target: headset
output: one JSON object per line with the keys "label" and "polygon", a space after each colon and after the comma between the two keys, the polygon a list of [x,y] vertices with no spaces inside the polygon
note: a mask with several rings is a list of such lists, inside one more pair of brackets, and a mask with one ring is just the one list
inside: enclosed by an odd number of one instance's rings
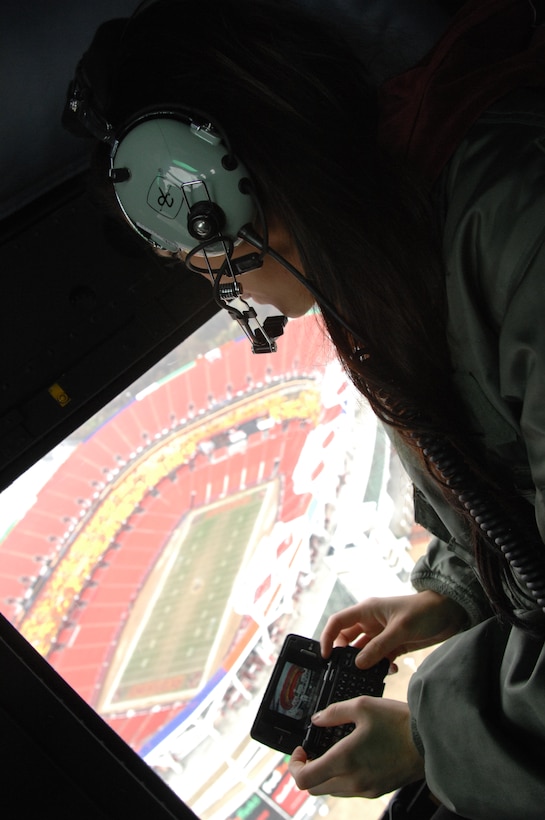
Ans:
{"label": "headset", "polygon": [[[78,136],[91,136],[109,146],[109,175],[119,207],[133,230],[154,248],[181,254],[187,269],[210,277],[215,302],[237,322],[249,340],[254,353],[271,353],[277,350],[276,339],[282,335],[287,319],[284,315],[269,316],[261,324],[254,309],[244,299],[239,277],[262,266],[265,254],[269,254],[305,286],[322,308],[326,310],[350,333],[355,346],[353,355],[365,357],[365,343],[360,334],[350,327],[331,302],[295,267],[269,245],[266,217],[247,170],[233,152],[228,137],[221,126],[205,113],[169,103],[142,110],[117,128],[110,122],[100,99],[100,71],[93,76],[92,63],[105,63],[95,41],[109,40],[109,54],[128,20],[112,20],[100,27],[90,48],[81,60],[69,88],[63,118],[64,127]],[[467,475],[451,445],[425,437],[416,443],[468,510],[494,547],[503,553],[515,575],[529,591],[541,610],[545,613],[545,572],[541,555],[542,545],[539,537],[530,547],[488,502],[485,488],[468,493],[466,488],[474,483],[474,477]],[[235,258],[234,249],[244,240],[256,250]]]}
{"label": "headset", "polygon": [[[242,241],[241,229],[253,222],[260,211],[246,168],[235,158],[223,130],[198,111],[189,112],[176,106],[161,106],[155,109],[139,112],[111,141],[109,175],[120,208],[130,226],[153,247],[183,255],[186,267],[195,272],[207,274],[212,282],[214,298],[238,323],[249,339],[254,353],[276,352],[276,337],[282,334],[287,319],[283,316],[268,317],[261,325],[254,308],[245,301],[238,277],[262,266],[264,252],[246,254],[237,258],[232,257],[235,247]],[[231,280],[227,285],[221,284],[227,275]]]}
{"label": "headset", "polygon": [[[88,82],[84,56],[70,86],[63,121],[66,128],[81,135],[82,129],[109,146],[109,177],[120,209],[130,227],[149,244],[156,249],[181,255],[190,270],[208,275],[212,283],[215,301],[237,321],[249,340],[254,353],[276,352],[276,338],[282,334],[287,320],[286,316],[273,316],[260,323],[255,310],[243,298],[238,276],[262,266],[266,245],[260,251],[233,258],[234,249],[242,240],[241,229],[251,224],[262,211],[256,200],[247,171],[234,155],[224,131],[203,113],[168,104],[146,109],[137,113],[119,128],[115,128],[93,104],[93,91]],[[232,281],[226,285],[221,283],[227,275]]]}
{"label": "headset", "polygon": [[[270,255],[304,285],[321,307],[326,310],[349,332],[356,343],[365,346],[357,331],[350,327],[331,302],[293,265],[269,245],[267,222],[261,203],[245,166],[234,154],[225,130],[205,112],[170,103],[161,104],[140,111],[119,126],[114,126],[106,114],[104,100],[107,96],[105,76],[130,18],[108,21],[100,26],[89,49],[80,60],[69,88],[62,119],[64,127],[77,136],[90,136],[109,146],[109,175],[119,207],[130,227],[153,248],[181,255],[187,268],[210,278],[216,303],[235,319],[250,341],[253,353],[271,353],[277,350],[276,339],[282,334],[288,318],[282,315],[268,316],[261,325],[254,308],[244,299],[239,276],[262,267],[264,255]],[[257,251],[234,257],[234,250],[244,240]],[[145,2],[136,10],[135,15],[150,3]]]}

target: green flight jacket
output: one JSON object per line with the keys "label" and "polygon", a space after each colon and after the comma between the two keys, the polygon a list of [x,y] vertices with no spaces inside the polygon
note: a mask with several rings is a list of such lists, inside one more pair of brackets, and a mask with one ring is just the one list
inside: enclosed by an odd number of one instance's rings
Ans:
{"label": "green flight jacket", "polygon": [[[454,155],[438,183],[444,210],[444,251],[449,318],[448,332],[455,382],[492,463],[508,463],[516,476],[518,489],[534,504],[538,528],[545,542],[545,94],[523,89],[499,101],[476,122]],[[519,629],[502,625],[493,617],[476,572],[466,528],[428,477],[403,450],[400,454],[416,488],[415,516],[434,536],[426,556],[417,563],[411,580],[417,590],[431,589],[456,599],[468,613],[468,628],[436,649],[413,676],[408,693],[415,741],[424,755],[427,781],[434,794],[451,810],[474,820],[541,820],[545,815],[545,643]],[[531,618],[538,614],[530,596],[521,589],[516,608]]]}

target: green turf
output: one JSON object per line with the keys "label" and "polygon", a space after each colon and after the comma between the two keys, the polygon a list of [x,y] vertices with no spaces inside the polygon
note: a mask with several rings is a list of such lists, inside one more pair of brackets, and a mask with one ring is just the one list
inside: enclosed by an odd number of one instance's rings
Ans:
{"label": "green turf", "polygon": [[231,594],[232,588],[265,496],[263,488],[235,499],[230,498],[223,507],[214,507],[213,511],[203,512],[193,518],[190,530],[178,549],[177,555],[159,596],[131,653],[112,701],[113,703],[186,690],[199,685],[211,649]]}

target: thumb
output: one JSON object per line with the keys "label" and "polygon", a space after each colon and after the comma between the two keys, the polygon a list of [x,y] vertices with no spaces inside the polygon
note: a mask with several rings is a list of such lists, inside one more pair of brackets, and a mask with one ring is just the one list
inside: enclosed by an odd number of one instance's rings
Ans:
{"label": "thumb", "polygon": [[288,766],[289,772],[296,782],[298,777],[305,768],[307,761],[307,755],[304,749],[300,745],[292,753]]}
{"label": "thumb", "polygon": [[355,723],[354,704],[354,700],[348,700],[346,701],[341,701],[331,704],[324,709],[314,714],[311,719],[314,725],[322,727],[331,727],[341,725],[345,723]]}
{"label": "thumb", "polygon": [[293,752],[291,757],[291,761],[296,764],[304,764],[307,760],[307,756],[306,752],[302,746],[298,746]]}
{"label": "thumb", "polygon": [[359,669],[368,669],[376,664],[384,658],[386,658],[391,662],[396,658],[399,653],[399,641],[395,631],[389,631],[387,628],[377,636],[369,641],[356,657],[356,664]]}

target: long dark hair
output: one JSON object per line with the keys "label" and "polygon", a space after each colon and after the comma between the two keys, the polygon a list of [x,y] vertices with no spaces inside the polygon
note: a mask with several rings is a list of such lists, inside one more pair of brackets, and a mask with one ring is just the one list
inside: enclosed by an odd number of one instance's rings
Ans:
{"label": "long dark hair", "polygon": [[482,582],[495,609],[511,622],[518,622],[505,587],[511,573],[503,555],[490,541],[423,442],[441,440],[463,465],[464,478],[475,483],[504,509],[510,509],[517,525],[524,519],[532,529],[533,509],[526,501],[519,504],[509,476],[498,483],[496,473],[475,455],[478,444],[465,423],[465,412],[453,388],[446,332],[446,313],[439,227],[432,195],[417,173],[383,152],[376,137],[379,114],[377,91],[369,80],[364,67],[333,34],[286,2],[226,0],[159,0],[135,15],[121,38],[107,109],[114,124],[150,105],[172,102],[206,112],[228,132],[234,152],[245,162],[265,210],[290,232],[300,253],[305,274],[336,307],[355,334],[350,333],[324,309],[323,320],[349,375],[380,418],[391,426],[440,485],[447,500],[465,522],[473,545]]}

